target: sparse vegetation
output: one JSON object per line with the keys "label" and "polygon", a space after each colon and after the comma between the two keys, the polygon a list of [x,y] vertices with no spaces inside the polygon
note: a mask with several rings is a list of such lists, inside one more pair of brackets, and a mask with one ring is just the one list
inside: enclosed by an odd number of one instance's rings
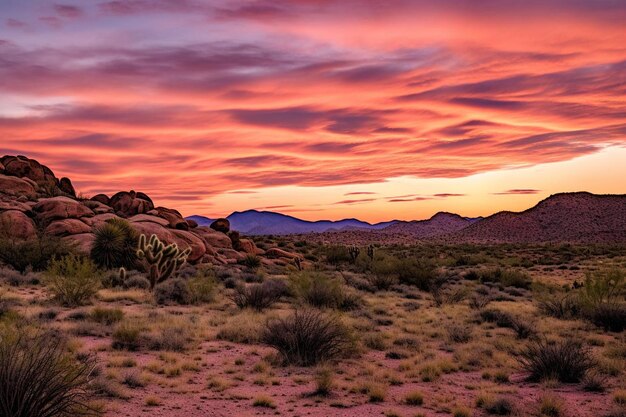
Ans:
{"label": "sparse vegetation", "polygon": [[543,339],[539,339],[530,342],[519,354],[519,361],[522,369],[528,373],[527,378],[532,381],[539,381],[553,379],[566,383],[580,382],[584,378],[588,371],[594,368],[595,364],[589,349],[583,346],[580,342],[570,339],[554,342]]}
{"label": "sparse vegetation", "polygon": [[100,274],[93,263],[87,258],[72,254],[51,261],[46,272],[46,282],[51,292],[60,303],[67,306],[80,306],[90,301],[100,287]]}

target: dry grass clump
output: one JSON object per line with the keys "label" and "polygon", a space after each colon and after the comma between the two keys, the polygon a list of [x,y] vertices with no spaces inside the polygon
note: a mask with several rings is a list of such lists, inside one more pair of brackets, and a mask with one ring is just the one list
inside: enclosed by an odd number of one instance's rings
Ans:
{"label": "dry grass clump", "polygon": [[51,333],[41,333],[29,334],[26,329],[21,329],[19,334],[3,331],[0,337],[0,415],[20,417],[32,416],[43,417],[92,415],[95,410],[88,405],[90,396],[88,388],[92,378],[95,363],[87,357],[80,361],[68,353],[66,344],[58,335]]}
{"label": "dry grass clump", "polygon": [[262,342],[277,349],[285,363],[293,365],[308,366],[323,362],[345,357],[354,351],[354,340],[348,329],[336,316],[312,309],[305,310],[296,310],[286,318],[276,318],[267,322],[262,334]]}
{"label": "dry grass clump", "polygon": [[223,325],[219,329],[216,335],[217,340],[225,340],[236,343],[253,344],[261,342],[261,336],[263,324],[263,316],[250,312],[243,312],[232,317]]}
{"label": "dry grass clump", "polygon": [[315,377],[315,382],[316,386],[315,395],[326,396],[330,395],[334,385],[334,372],[330,366],[321,366],[316,370]]}
{"label": "dry grass clump", "polygon": [[251,308],[258,311],[261,311],[270,307],[279,300],[287,291],[286,285],[282,281],[274,280],[269,280],[262,283],[245,284],[241,283],[236,286],[233,293],[229,298],[240,308]]}
{"label": "dry grass clump", "polygon": [[105,308],[95,307],[91,312],[89,316],[92,320],[98,323],[105,325],[111,325],[118,322],[122,320],[124,316],[124,314],[122,310],[118,308]]}
{"label": "dry grass clump", "polygon": [[264,395],[261,395],[256,397],[253,401],[252,405],[255,407],[268,408],[274,409],[277,407],[276,406],[273,400],[269,397]]}
{"label": "dry grass clump", "polygon": [[519,354],[517,358],[522,369],[528,373],[527,380],[534,381],[538,381],[550,379],[555,379],[564,383],[570,383],[579,382],[584,378],[588,371],[594,368],[596,364],[591,355],[590,349],[584,346],[579,342],[572,339],[568,339],[557,342],[551,342],[545,339],[541,338],[530,342]]}

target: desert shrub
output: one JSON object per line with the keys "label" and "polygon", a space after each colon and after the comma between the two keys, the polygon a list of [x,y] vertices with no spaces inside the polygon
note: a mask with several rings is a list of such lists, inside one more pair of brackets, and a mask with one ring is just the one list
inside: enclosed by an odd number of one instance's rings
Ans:
{"label": "desert shrub", "polygon": [[580,292],[579,297],[581,305],[581,312],[583,317],[600,327],[606,330],[620,332],[626,328],[626,304],[625,300],[626,290],[626,271],[619,269],[609,269],[596,271],[591,273],[587,273],[583,287]]}
{"label": "desert shrub", "polygon": [[352,258],[349,252],[349,248],[345,246],[341,246],[337,245],[338,246],[329,246],[324,248],[324,253],[326,257],[327,262],[333,265],[338,265],[338,264],[350,262]]}
{"label": "desert shrub", "polygon": [[209,268],[199,268],[192,277],[187,280],[187,284],[191,294],[191,303],[196,304],[205,303],[213,301],[217,282],[214,271]]}
{"label": "desert shrub", "polygon": [[116,218],[112,218],[96,228],[94,232],[95,237],[90,254],[91,258],[97,266],[108,269],[124,267],[125,268],[131,269],[137,266],[137,250],[139,235],[129,222],[123,219]]}
{"label": "desert shrub", "polygon": [[587,319],[597,326],[602,328],[607,331],[618,332],[622,332],[626,327],[626,303],[601,303],[590,309],[586,313]]}
{"label": "desert shrub", "polygon": [[28,270],[23,273],[17,271],[11,267],[0,267],[0,281],[3,281],[12,286],[16,287],[28,284],[32,285],[36,285],[40,283],[40,278],[39,274]]}
{"label": "desert shrub", "polygon": [[385,274],[378,274],[374,273],[367,276],[367,281],[371,287],[377,290],[388,290],[394,285],[398,283],[398,279],[395,275]]}
{"label": "desert shrub", "polygon": [[454,325],[447,328],[448,338],[452,343],[465,343],[469,342],[472,336],[472,332],[471,328],[467,326]]}
{"label": "desert shrub", "polygon": [[55,297],[61,304],[69,306],[78,306],[87,303],[96,293],[100,287],[100,274],[91,260],[77,255],[72,254],[51,261],[46,272],[46,282],[50,290]]}
{"label": "desert shrub", "polygon": [[30,268],[35,271],[41,271],[45,270],[52,259],[66,256],[74,252],[73,246],[59,238],[46,235],[27,240],[17,240],[10,237],[0,236],[0,261],[23,273]]}
{"label": "desert shrub", "polygon": [[560,398],[553,395],[544,395],[541,399],[539,403],[539,411],[541,416],[550,417],[561,417],[565,415],[564,409],[565,407],[564,401]]}
{"label": "desert shrub", "polygon": [[430,288],[432,281],[437,278],[438,274],[435,264],[428,259],[418,258],[407,258],[399,260],[397,275],[399,282],[405,284],[415,286],[421,290],[426,291]]}
{"label": "desert shrub", "polygon": [[572,383],[581,381],[588,371],[595,367],[595,362],[592,357],[590,350],[577,341],[570,339],[557,342],[551,342],[542,338],[532,341],[523,349],[519,352],[518,359],[521,368],[528,373],[528,380],[533,381],[539,381],[549,379],[555,379],[561,382],[568,383]]}
{"label": "desert shrub", "polygon": [[306,271],[301,271],[290,276],[290,287],[293,294],[302,301],[314,307],[320,307],[337,308],[342,304],[344,296],[343,284],[340,281],[320,272]]}
{"label": "desert shrub", "polygon": [[0,415],[9,417],[67,417],[96,414],[88,404],[90,395],[88,389],[93,374],[94,364],[90,358],[79,361],[68,353],[64,341],[59,337],[51,333],[38,333],[33,335],[28,333],[14,334],[4,331],[0,335]]}
{"label": "desert shrub", "polygon": [[240,264],[250,269],[256,270],[257,269],[261,266],[261,260],[257,255],[251,254],[247,254],[244,258],[239,261]]}
{"label": "desert shrub", "polygon": [[478,278],[481,283],[495,283],[500,285],[503,287],[513,287],[527,289],[531,288],[532,281],[531,277],[525,272],[511,269],[494,268],[492,269],[482,269],[475,272]]}
{"label": "desert shrub", "polygon": [[262,334],[262,342],[278,350],[285,363],[293,365],[310,366],[325,361],[331,361],[349,355],[354,349],[354,341],[350,332],[336,316],[326,314],[314,309],[296,310],[286,318],[278,318],[268,320]]}
{"label": "desert shrub", "polygon": [[564,319],[576,317],[580,311],[580,304],[577,298],[571,293],[560,294],[549,296],[551,295],[542,296],[537,300],[537,304],[540,311],[549,316],[561,319]]}
{"label": "desert shrub", "polygon": [[93,309],[90,314],[90,318],[94,321],[101,324],[107,325],[111,325],[122,320],[124,316],[123,310],[116,308],[114,309],[110,308],[98,308]]}
{"label": "desert shrub", "polygon": [[466,297],[467,293],[466,288],[453,285],[451,276],[440,275],[431,281],[428,290],[432,296],[436,306],[440,306],[444,304],[453,304],[461,302]]}
{"label": "desert shrub", "polygon": [[123,320],[116,328],[112,334],[113,343],[112,344],[113,349],[135,351],[139,349],[141,340],[142,329],[138,326],[129,322]]}
{"label": "desert shrub", "polygon": [[145,337],[147,346],[150,350],[163,350],[181,352],[187,348],[193,339],[191,331],[188,326],[174,325],[166,325],[161,327],[160,327],[156,333]]}
{"label": "desert shrub", "polygon": [[479,315],[483,321],[493,323],[499,327],[508,328],[514,330],[518,338],[522,339],[527,338],[533,334],[532,324],[522,318],[517,317],[509,313],[494,309],[487,309],[480,311]]}
{"label": "desert shrub", "polygon": [[260,283],[256,283],[247,285],[243,284],[239,284],[230,298],[239,308],[251,308],[260,311],[269,307],[280,299],[287,289],[282,281],[271,280]]}
{"label": "desert shrub", "polygon": [[146,277],[142,275],[137,274],[129,276],[123,283],[124,288],[129,288],[150,289],[150,283]]}
{"label": "desert shrub", "polygon": [[609,304],[623,301],[626,294],[626,270],[612,268],[614,269],[605,269],[587,273],[585,279],[583,287],[581,290],[580,297],[583,307],[589,306],[593,306],[601,304]]}
{"label": "desert shrub", "polygon": [[157,304],[166,304],[172,302],[183,305],[187,305],[191,304],[193,300],[193,296],[188,285],[187,281],[181,278],[174,278],[157,285],[154,291],[155,297]]}

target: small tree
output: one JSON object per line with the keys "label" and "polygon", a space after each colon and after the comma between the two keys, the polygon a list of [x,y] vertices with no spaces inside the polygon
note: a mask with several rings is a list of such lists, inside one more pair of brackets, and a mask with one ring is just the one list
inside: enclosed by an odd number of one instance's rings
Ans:
{"label": "small tree", "polygon": [[139,239],[137,257],[145,264],[150,284],[150,289],[153,290],[157,284],[162,282],[169,278],[185,264],[188,256],[191,252],[190,248],[181,251],[175,243],[165,246],[163,242],[154,234],[148,240],[146,235],[142,234]]}

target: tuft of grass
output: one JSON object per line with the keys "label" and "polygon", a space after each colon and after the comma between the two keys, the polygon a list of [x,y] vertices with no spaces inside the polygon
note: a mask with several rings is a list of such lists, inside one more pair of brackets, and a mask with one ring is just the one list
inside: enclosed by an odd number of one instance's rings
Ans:
{"label": "tuft of grass", "polygon": [[150,395],[145,398],[144,402],[146,406],[154,407],[159,406],[162,404],[162,400],[158,397],[153,395]]}
{"label": "tuft of grass", "polygon": [[424,400],[423,395],[420,391],[414,391],[409,393],[405,396],[405,400],[404,402],[408,405],[416,406],[420,406],[423,405]]}
{"label": "tuft of grass", "polygon": [[255,398],[252,405],[255,407],[270,408],[275,410],[276,406],[272,399],[269,397],[264,395],[260,395]]}
{"label": "tuft of grass", "polygon": [[111,325],[120,321],[123,319],[124,315],[123,311],[120,309],[103,308],[97,307],[92,310],[90,314],[90,318],[94,321],[101,324],[107,325]]}
{"label": "tuft of grass", "polygon": [[541,416],[550,417],[563,417],[565,414],[565,406],[564,401],[560,398],[553,395],[545,395],[540,399],[539,406],[539,411]]}
{"label": "tuft of grass", "polygon": [[315,376],[315,381],[316,387],[315,394],[322,396],[327,396],[331,393],[334,383],[333,379],[334,375],[333,370],[328,366],[322,366],[317,369]]}

